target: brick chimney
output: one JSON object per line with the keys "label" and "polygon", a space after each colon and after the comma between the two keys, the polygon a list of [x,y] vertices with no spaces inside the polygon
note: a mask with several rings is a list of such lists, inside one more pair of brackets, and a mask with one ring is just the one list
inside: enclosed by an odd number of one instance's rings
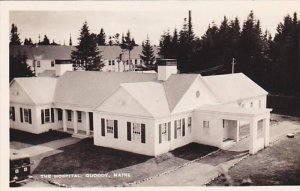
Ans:
{"label": "brick chimney", "polygon": [[157,60],[158,70],[158,80],[165,81],[168,79],[171,74],[177,74],[177,63],[176,59],[159,59]]}

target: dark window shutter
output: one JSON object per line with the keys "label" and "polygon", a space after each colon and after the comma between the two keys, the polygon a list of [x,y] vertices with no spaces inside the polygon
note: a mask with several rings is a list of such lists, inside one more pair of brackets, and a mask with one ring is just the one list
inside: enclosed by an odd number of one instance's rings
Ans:
{"label": "dark window shutter", "polygon": [[141,141],[142,143],[146,143],[145,136],[145,124],[141,124]]}
{"label": "dark window shutter", "polygon": [[15,109],[16,108],[12,107],[12,120],[15,121]]}
{"label": "dark window shutter", "polygon": [[54,110],[55,109],[51,108],[51,122],[54,123]]}
{"label": "dark window shutter", "polygon": [[162,132],[161,128],[161,124],[159,124],[159,143],[163,142],[162,141],[162,137],[161,132]]}
{"label": "dark window shutter", "polygon": [[20,108],[20,119],[22,123],[23,121],[23,110],[24,109]]}
{"label": "dark window shutter", "polygon": [[171,122],[168,122],[168,141],[170,141],[171,137]]}
{"label": "dark window shutter", "polygon": [[175,119],[174,124],[174,138],[177,139],[177,124]]}
{"label": "dark window shutter", "polygon": [[127,122],[127,140],[130,141],[131,141],[131,123],[129,122]]}
{"label": "dark window shutter", "polygon": [[42,108],[41,113],[41,123],[44,124],[44,110]]}
{"label": "dark window shutter", "polygon": [[104,136],[105,136],[105,119],[103,118],[101,118],[101,135]]}
{"label": "dark window shutter", "polygon": [[118,138],[118,121],[116,120],[114,120],[114,138]]}
{"label": "dark window shutter", "polygon": [[29,118],[29,124],[32,124],[32,118],[31,113],[31,109],[27,110],[30,112],[28,112]]}
{"label": "dark window shutter", "polygon": [[183,117],[182,122],[182,136],[185,136],[185,119]]}

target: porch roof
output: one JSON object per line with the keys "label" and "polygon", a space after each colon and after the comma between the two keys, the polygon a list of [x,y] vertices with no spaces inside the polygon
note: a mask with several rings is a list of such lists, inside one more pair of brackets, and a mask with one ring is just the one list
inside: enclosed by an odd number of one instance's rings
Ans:
{"label": "porch roof", "polygon": [[271,113],[272,109],[264,108],[242,108],[238,106],[230,105],[225,105],[221,104],[219,105],[205,105],[201,106],[194,111],[209,113],[213,113],[229,115],[240,115],[250,117],[258,116],[259,115]]}

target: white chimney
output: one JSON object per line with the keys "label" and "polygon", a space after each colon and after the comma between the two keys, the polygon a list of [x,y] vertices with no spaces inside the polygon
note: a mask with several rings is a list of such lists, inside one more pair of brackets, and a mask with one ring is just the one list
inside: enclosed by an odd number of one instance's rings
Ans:
{"label": "white chimney", "polygon": [[157,60],[158,70],[158,80],[165,81],[168,79],[171,74],[177,74],[177,63],[176,59],[159,59]]}
{"label": "white chimney", "polygon": [[73,71],[73,63],[72,65],[71,61],[67,60],[56,60],[55,63],[55,72],[56,76],[61,76],[67,71]]}

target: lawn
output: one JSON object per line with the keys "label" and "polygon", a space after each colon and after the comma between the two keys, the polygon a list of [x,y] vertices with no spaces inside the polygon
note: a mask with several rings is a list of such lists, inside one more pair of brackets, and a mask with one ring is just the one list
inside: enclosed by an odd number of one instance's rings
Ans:
{"label": "lawn", "polygon": [[[217,149],[217,148],[197,144],[193,143],[177,149],[169,153],[164,154],[156,158],[132,153],[108,148],[101,147],[93,145],[92,139],[86,139],[78,143],[59,149],[64,152],[44,158],[33,172],[34,175],[37,179],[41,178],[40,174],[81,174],[80,182],[78,178],[56,178],[52,177],[46,179],[73,187],[92,186],[114,186],[137,181],[154,176],[181,165],[189,161],[203,156]],[[105,178],[101,177],[85,177],[86,174],[103,174],[106,173],[110,176]],[[114,177],[115,173],[125,173],[129,174],[129,177]]]}
{"label": "lawn", "polygon": [[[299,133],[293,138],[286,138],[263,150],[254,155],[247,158],[243,160],[231,169],[229,171],[229,175],[234,182],[234,185],[240,185],[243,179],[251,178],[252,185],[262,186],[271,185],[300,185],[300,152],[299,148],[300,144],[300,135]],[[220,176],[220,177],[213,181],[208,185],[213,186],[220,186],[228,184],[225,180],[224,176]]]}

